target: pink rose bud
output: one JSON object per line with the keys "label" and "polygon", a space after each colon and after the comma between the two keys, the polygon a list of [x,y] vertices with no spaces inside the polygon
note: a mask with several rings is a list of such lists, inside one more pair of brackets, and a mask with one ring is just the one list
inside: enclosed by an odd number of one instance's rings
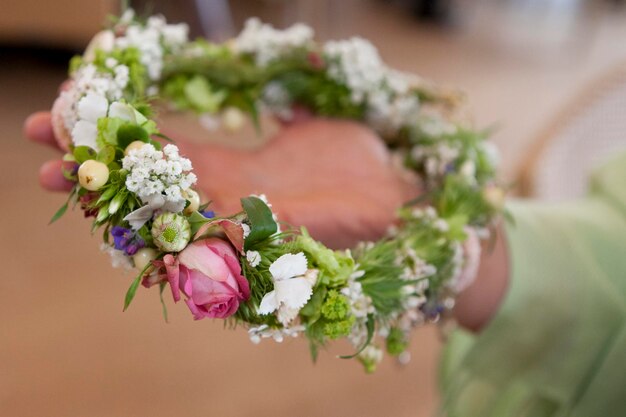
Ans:
{"label": "pink rose bud", "polygon": [[181,291],[186,298],[185,301],[196,320],[206,318],[226,318],[234,314],[242,301],[246,301],[250,295],[249,283],[241,273],[241,269],[236,252],[231,244],[219,238],[209,238],[191,243],[175,258],[169,254],[162,262],[154,262],[160,267],[161,274],[160,279],[144,279],[144,285],[149,286],[161,281],[167,280],[170,284],[175,301],[179,301]]}

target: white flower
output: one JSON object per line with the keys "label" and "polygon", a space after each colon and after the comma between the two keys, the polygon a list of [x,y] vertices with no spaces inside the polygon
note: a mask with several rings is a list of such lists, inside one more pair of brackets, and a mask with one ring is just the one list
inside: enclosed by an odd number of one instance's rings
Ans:
{"label": "white flower", "polygon": [[459,170],[460,173],[467,178],[471,180],[475,180],[476,171],[476,167],[474,162],[471,160],[466,160],[461,166]]}
{"label": "white flower", "polygon": [[278,320],[285,325],[295,318],[301,308],[305,305],[312,295],[313,291],[312,289],[317,279],[317,270],[308,270],[308,265],[306,257],[303,252],[295,254],[284,254],[271,264],[269,269],[274,285],[274,290],[264,295],[257,312],[262,315],[271,313],[277,311]]}
{"label": "white flower", "polygon": [[271,328],[266,324],[264,324],[259,326],[250,328],[248,331],[249,336],[252,343],[256,344],[260,343],[262,338],[273,338],[277,343],[281,343],[283,341],[285,336],[290,337],[297,337],[299,333],[305,330],[305,327],[301,325],[297,326],[288,327],[282,328]]}
{"label": "white flower", "polygon": [[122,163],[123,168],[129,171],[126,181],[126,186],[128,190],[136,194],[144,204],[154,204],[156,195],[164,199],[163,204],[167,204],[172,212],[178,212],[184,209],[185,200],[184,196],[186,191],[196,182],[196,176],[191,172],[192,166],[189,160],[180,156],[177,147],[171,144],[166,145],[162,151],[158,151],[152,144],[146,144],[140,148],[132,150],[123,158]]}
{"label": "white flower", "polygon": [[246,22],[242,31],[235,40],[234,45],[237,52],[254,54],[257,65],[264,66],[270,62],[285,55],[296,49],[304,47],[313,41],[313,30],[309,27],[303,24],[296,24],[284,30],[277,30],[268,24],[264,24],[257,18],[250,18]]}
{"label": "white flower", "polygon": [[78,117],[89,122],[96,123],[99,118],[106,117],[109,103],[105,96],[90,92],[80,99],[77,108]]}
{"label": "white flower", "polygon": [[251,232],[251,229],[249,225],[245,223],[242,223],[241,226],[243,231],[243,235],[244,239],[248,237]]}
{"label": "white flower", "polygon": [[75,124],[71,134],[74,145],[79,146],[87,146],[93,149],[98,150],[97,141],[97,127],[94,123],[82,120],[80,120]]}
{"label": "white flower", "polygon": [[133,269],[133,264],[130,257],[126,256],[124,252],[116,249],[112,246],[105,243],[101,244],[101,251],[108,253],[110,256],[112,265],[115,269],[120,267],[126,270],[130,270]]}
{"label": "white flower", "polygon": [[246,258],[252,267],[255,267],[259,265],[261,261],[261,256],[259,252],[250,250],[246,252]]}

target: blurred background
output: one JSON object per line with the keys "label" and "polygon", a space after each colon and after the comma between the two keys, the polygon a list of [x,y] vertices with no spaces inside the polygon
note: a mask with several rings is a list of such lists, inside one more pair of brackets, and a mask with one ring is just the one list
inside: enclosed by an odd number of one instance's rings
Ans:
{"label": "blurred background", "polygon": [[[303,339],[252,346],[244,330],[224,331],[220,322],[192,322],[185,308],[170,308],[170,325],[161,321],[158,297],[138,296],[129,312],[121,314],[122,298],[130,279],[110,270],[109,260],[97,250],[98,240],[89,237],[89,223],[74,213],[51,227],[46,222],[63,201],[65,196],[44,194],[37,185],[38,164],[55,156],[54,151],[24,141],[21,130],[24,118],[33,111],[49,109],[66,74],[67,60],[82,49],[108,16],[119,12],[118,0],[0,0],[0,122],[3,146],[0,156],[0,199],[2,206],[0,251],[4,256],[0,284],[0,416],[103,416],[329,416],[431,416],[436,408],[437,357],[441,344],[436,328],[416,331],[411,346],[412,361],[404,367],[387,358],[376,374],[365,376],[359,364],[335,359],[350,348],[336,345],[313,366]],[[194,34],[222,41],[236,34],[247,17],[258,16],[280,28],[300,20],[312,25],[322,40],[360,35],[373,41],[389,65],[466,91],[474,124],[495,128],[493,139],[502,151],[501,173],[519,195],[555,200],[582,194],[586,174],[604,157],[626,147],[626,114],[626,8],[621,1],[597,0],[201,0],[157,1],[130,1],[137,10],[164,13],[169,20],[190,22]]]}

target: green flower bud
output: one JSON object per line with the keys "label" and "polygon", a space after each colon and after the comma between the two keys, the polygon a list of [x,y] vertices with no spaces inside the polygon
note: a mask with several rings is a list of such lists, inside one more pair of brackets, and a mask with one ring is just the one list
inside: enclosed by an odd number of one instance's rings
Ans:
{"label": "green flower bud", "polygon": [[116,194],[116,195],[112,200],[109,205],[109,206],[108,210],[111,215],[116,213],[122,204],[125,200],[127,196],[127,194],[123,192]]}
{"label": "green flower bud", "polygon": [[368,345],[358,356],[358,360],[362,363],[367,373],[373,373],[376,369],[378,364],[382,361],[383,355],[382,351],[377,347],[373,345]]}
{"label": "green flower bud", "polygon": [[404,332],[398,328],[394,327],[393,329],[392,327],[386,340],[386,346],[388,353],[394,356],[397,356],[404,352],[407,348],[408,344],[406,336]]}
{"label": "green flower bud", "polygon": [[345,296],[341,294],[336,290],[330,290],[327,295],[321,310],[322,315],[327,319],[332,320],[341,320],[345,319],[348,315],[350,310],[350,305],[348,300]]}
{"label": "green flower bud", "polygon": [[354,316],[351,316],[346,319],[338,321],[334,321],[328,322],[324,324],[324,335],[332,340],[337,339],[341,337],[348,336],[351,332],[355,320]]}
{"label": "green flower bud", "polygon": [[187,219],[181,215],[173,213],[163,213],[154,220],[151,231],[154,243],[157,247],[166,252],[180,252],[186,247],[191,237],[191,228]]}

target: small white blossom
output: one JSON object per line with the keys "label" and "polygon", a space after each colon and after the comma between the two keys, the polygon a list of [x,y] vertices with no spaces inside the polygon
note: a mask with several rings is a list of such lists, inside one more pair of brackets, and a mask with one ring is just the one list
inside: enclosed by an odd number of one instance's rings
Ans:
{"label": "small white blossom", "polygon": [[260,264],[261,260],[261,256],[259,252],[250,250],[246,252],[246,258],[249,263],[251,267],[256,267]]}
{"label": "small white blossom", "polygon": [[144,204],[154,203],[155,194],[161,196],[165,203],[169,203],[169,211],[178,212],[184,210],[185,198],[185,193],[196,181],[196,175],[188,171],[192,168],[190,160],[180,157],[177,146],[170,144],[166,145],[162,151],[156,150],[152,144],[146,144],[140,148],[130,151],[128,155],[123,158],[122,163],[123,168],[129,171],[126,181],[126,186],[128,190],[136,194]]}
{"label": "small white blossom", "polygon": [[296,49],[304,47],[311,43],[313,38],[313,30],[309,27],[300,23],[294,25],[284,30],[277,30],[270,25],[262,23],[258,18],[250,18],[246,22],[242,31],[235,40],[234,45],[237,52],[253,54],[257,65],[264,66],[270,62]]}
{"label": "small white blossom", "polygon": [[71,133],[73,142],[75,146],[87,146],[93,149],[98,150],[97,139],[97,127],[94,123],[82,120],[76,122],[73,128]]}
{"label": "small white blossom", "polygon": [[78,118],[95,124],[99,118],[106,117],[109,104],[107,99],[103,96],[92,92],[89,92],[79,100],[77,107]]}
{"label": "small white blossom", "polygon": [[108,253],[110,255],[111,259],[112,266],[115,268],[122,268],[126,270],[130,270],[134,267],[130,257],[128,256],[122,251],[116,249],[112,246],[105,243],[101,244],[101,251]]}
{"label": "small white blossom", "polygon": [[280,257],[270,265],[269,271],[272,276],[272,280],[274,284],[274,289],[263,296],[257,312],[262,315],[271,313],[277,310],[277,316],[280,322],[284,325],[289,324],[297,315],[300,309],[305,305],[312,295],[313,291],[312,289],[317,279],[318,270],[309,270],[306,256],[301,252],[294,254],[285,254]]}
{"label": "small white blossom", "polygon": [[296,337],[305,330],[305,327],[301,325],[281,328],[271,328],[266,324],[255,327],[251,327],[248,331],[249,336],[252,343],[257,344],[264,338],[273,338],[277,343],[281,343],[284,339],[284,337]]}

